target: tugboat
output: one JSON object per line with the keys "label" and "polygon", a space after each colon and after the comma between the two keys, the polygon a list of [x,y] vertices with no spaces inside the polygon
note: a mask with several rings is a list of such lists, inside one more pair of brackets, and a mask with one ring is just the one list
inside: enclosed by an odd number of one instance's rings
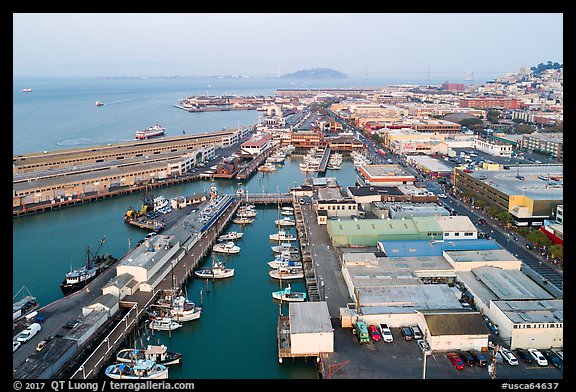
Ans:
{"label": "tugboat", "polygon": [[62,292],[65,297],[83,288],[103,272],[115,263],[118,260],[107,253],[102,256],[98,256],[98,252],[102,246],[105,240],[105,236],[101,241],[99,247],[93,255],[87,246],[86,255],[86,260],[85,265],[77,269],[68,272],[65,277],[60,286]]}

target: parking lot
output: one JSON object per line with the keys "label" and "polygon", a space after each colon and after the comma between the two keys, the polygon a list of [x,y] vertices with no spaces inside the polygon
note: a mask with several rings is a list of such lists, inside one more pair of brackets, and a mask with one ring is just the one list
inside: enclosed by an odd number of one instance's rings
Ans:
{"label": "parking lot", "polygon": [[[394,339],[393,343],[386,343],[381,340],[361,345],[353,333],[351,328],[341,328],[339,320],[333,318],[335,352],[324,362],[326,379],[329,371],[331,378],[340,379],[352,378],[357,379],[423,379],[423,355],[416,341],[404,341],[399,328],[391,328]],[[467,367],[463,370],[457,370],[446,357],[447,352],[434,352],[426,358],[426,379],[451,379],[456,378],[491,379],[487,367]],[[512,366],[498,360],[496,371],[496,379],[563,379],[563,369],[557,369],[551,365],[544,367],[533,364],[521,363],[517,366]],[[488,351],[485,355],[491,363],[492,351]]]}

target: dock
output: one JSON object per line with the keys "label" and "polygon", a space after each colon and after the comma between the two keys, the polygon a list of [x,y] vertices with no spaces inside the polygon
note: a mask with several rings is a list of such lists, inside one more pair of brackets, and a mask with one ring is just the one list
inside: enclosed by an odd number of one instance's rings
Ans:
{"label": "dock", "polygon": [[324,150],[318,170],[318,172],[323,173],[325,173],[329,159],[331,153],[331,149],[332,148],[328,147]]}
{"label": "dock", "polygon": [[245,180],[249,178],[256,170],[276,149],[271,148],[262,154],[256,157],[243,168],[235,175],[238,180]]}

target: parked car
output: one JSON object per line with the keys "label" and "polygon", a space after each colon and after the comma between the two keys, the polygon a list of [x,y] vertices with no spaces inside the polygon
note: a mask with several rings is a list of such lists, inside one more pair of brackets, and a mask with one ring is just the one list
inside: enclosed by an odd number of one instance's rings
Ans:
{"label": "parked car", "polygon": [[547,360],[540,351],[534,348],[529,348],[528,351],[536,363],[540,366],[548,366],[548,362]]}
{"label": "parked car", "polygon": [[65,323],[63,327],[69,329],[71,329],[75,327],[79,324],[79,321],[77,320],[71,320],[66,323]]}
{"label": "parked car", "polygon": [[475,351],[470,351],[471,355],[474,357],[476,362],[478,366],[482,367],[486,367],[487,365],[487,359],[485,355],[481,352]]}
{"label": "parked car", "polygon": [[532,357],[528,351],[524,349],[520,348],[517,348],[515,351],[518,357],[519,358],[525,363],[533,363],[534,361]]}
{"label": "parked car", "polygon": [[15,352],[21,345],[21,343],[19,341],[15,340],[13,342],[13,352]]}
{"label": "parked car", "polygon": [[463,370],[466,366],[465,364],[457,353],[453,352],[448,352],[447,357],[452,364],[454,365],[457,370]]}
{"label": "parked car", "polygon": [[46,338],[38,343],[36,349],[37,352],[41,351],[50,340],[50,338]]}
{"label": "parked car", "polygon": [[25,343],[32,339],[41,329],[41,325],[38,323],[33,323],[31,325],[18,335],[17,340],[21,343]]}
{"label": "parked car", "polygon": [[387,324],[380,324],[380,329],[383,339],[383,341],[388,343],[393,342],[393,336],[391,331]]}
{"label": "parked car", "polygon": [[504,348],[501,350],[502,356],[507,363],[512,366],[517,366],[519,363],[518,359],[515,357],[513,353],[508,349]]}
{"label": "parked car", "polygon": [[437,195],[439,196],[437,197],[442,198],[447,198],[447,195],[442,193]]}
{"label": "parked car", "polygon": [[424,341],[423,339],[417,339],[417,343],[423,353],[426,351],[426,355],[431,355],[431,350],[430,346],[428,342],[427,341],[425,346]]}
{"label": "parked car", "polygon": [[372,340],[375,341],[380,341],[381,337],[381,336],[378,329],[375,325],[369,325],[368,328],[368,330]]}
{"label": "parked car", "polygon": [[561,349],[552,349],[552,350],[563,362],[563,350]]}
{"label": "parked car", "polygon": [[412,330],[408,327],[402,327],[401,329],[401,333],[404,339],[404,340],[408,341],[413,339],[413,335]]}
{"label": "parked car", "polygon": [[562,368],[563,366],[563,362],[561,358],[553,351],[548,349],[549,350],[543,350],[542,353],[550,363],[554,366],[558,368]]}
{"label": "parked car", "polygon": [[410,328],[412,331],[414,339],[418,340],[419,339],[423,339],[423,335],[419,327],[417,326],[411,326]]}
{"label": "parked car", "polygon": [[480,224],[483,225],[487,225],[487,222],[484,218],[480,218],[479,221]]}
{"label": "parked car", "polygon": [[464,349],[464,351],[460,351],[459,354],[462,360],[466,365],[470,366],[474,366],[476,363],[476,361],[474,357],[469,351],[465,351]]}

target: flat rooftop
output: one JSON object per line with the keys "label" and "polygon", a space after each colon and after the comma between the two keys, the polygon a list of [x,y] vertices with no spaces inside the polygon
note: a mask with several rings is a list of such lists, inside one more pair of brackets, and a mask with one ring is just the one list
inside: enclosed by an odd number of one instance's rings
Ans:
{"label": "flat rooftop", "polygon": [[462,240],[438,241],[419,240],[405,241],[379,241],[378,245],[380,249],[384,251],[388,257],[407,257],[430,256],[442,256],[444,251],[450,251],[450,254],[458,256],[463,253],[462,258],[468,255],[469,251],[475,251],[502,250],[501,246],[494,240],[482,239],[460,239]]}
{"label": "flat rooftop", "polygon": [[409,313],[413,313],[417,310],[444,309],[462,309],[462,306],[454,293],[448,285],[442,284],[436,284],[418,285],[414,284],[412,285],[404,285],[364,287],[360,288],[360,303],[363,315],[393,313],[398,314]]}
{"label": "flat rooftop", "polygon": [[354,196],[367,196],[384,195],[401,196],[405,194],[397,187],[395,186],[386,187],[372,186],[356,186],[352,187],[347,187],[349,193]]}
{"label": "flat rooftop", "polygon": [[406,176],[413,177],[412,175],[403,169],[400,165],[392,164],[368,164],[359,166],[372,178],[383,177],[387,177]]}
{"label": "flat rooftop", "polygon": [[[148,239],[138,247],[134,248],[130,254],[130,257],[122,260],[120,265],[126,266],[141,267],[149,270],[166,255],[171,247],[171,241],[175,237],[160,234]],[[169,248],[165,249],[166,244]]]}
{"label": "flat rooftop", "polygon": [[504,300],[546,300],[555,298],[552,295],[542,288],[528,277],[522,271],[512,270],[505,270],[490,266],[485,266],[466,271],[458,272],[457,275],[473,293],[481,299],[485,304],[491,301]]}
{"label": "flat rooftop", "polygon": [[344,199],[339,189],[337,188],[323,188],[318,190],[318,200],[340,200]]}
{"label": "flat rooftop", "polygon": [[434,172],[453,172],[453,168],[445,164],[439,160],[425,155],[408,155],[407,158],[424,167]]}
{"label": "flat rooftop", "polygon": [[289,303],[290,333],[292,334],[305,333],[332,333],[333,331],[327,304],[326,302],[323,301],[319,302]]}
{"label": "flat rooftop", "polygon": [[[538,178],[539,176],[556,177],[563,180],[563,165],[554,165],[550,164],[542,165],[535,165],[520,165],[519,169],[516,165],[510,166],[510,170],[475,170],[471,173],[466,173],[469,175],[508,195],[524,195],[535,200],[563,200],[563,186],[555,187],[548,185],[548,181]],[[525,180],[516,179],[517,174],[523,176]]]}
{"label": "flat rooftop", "polygon": [[515,256],[505,249],[500,248],[499,245],[492,240],[475,240],[478,241],[493,241],[499,248],[494,248],[459,250],[444,249],[455,262],[463,262],[461,263],[470,262],[493,261],[514,261],[518,260]]}
{"label": "flat rooftop", "polygon": [[546,300],[520,301],[494,301],[494,305],[498,307],[513,323],[563,323],[563,300],[559,299],[548,299]]}

